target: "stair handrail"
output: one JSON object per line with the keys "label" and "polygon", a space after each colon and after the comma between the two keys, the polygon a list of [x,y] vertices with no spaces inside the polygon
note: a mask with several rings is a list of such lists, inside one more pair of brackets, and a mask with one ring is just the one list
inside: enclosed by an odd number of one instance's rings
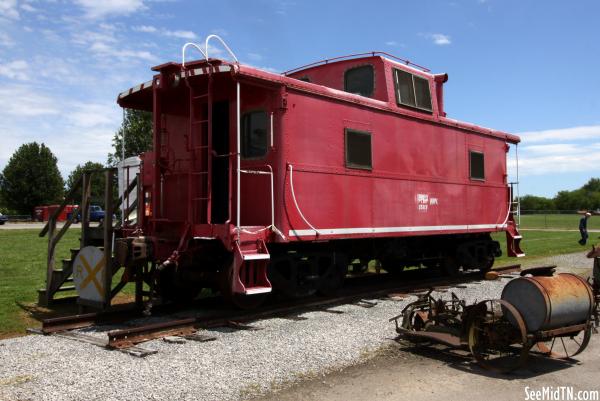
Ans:
{"label": "stair handrail", "polygon": [[233,59],[234,59],[235,63],[239,65],[239,62],[236,56],[222,38],[217,35],[213,34],[207,36],[205,43],[205,48],[207,59],[208,62],[208,56],[209,52],[208,51],[208,47],[210,39],[214,38],[218,40],[229,53]]}
{"label": "stair handrail", "polygon": [[191,46],[195,48],[203,55],[205,60],[208,62],[208,57],[207,52],[201,49],[201,47],[195,43],[191,42],[186,42],[182,48],[182,67],[185,68],[185,52],[187,48],[187,47]]}

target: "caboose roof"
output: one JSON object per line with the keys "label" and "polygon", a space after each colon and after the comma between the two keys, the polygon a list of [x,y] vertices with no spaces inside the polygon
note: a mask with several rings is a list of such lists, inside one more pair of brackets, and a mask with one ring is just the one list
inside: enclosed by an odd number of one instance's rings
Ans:
{"label": "caboose roof", "polygon": [[[260,81],[274,85],[284,86],[289,89],[361,105],[383,111],[405,116],[412,119],[424,120],[498,138],[514,144],[521,142],[519,137],[508,133],[452,119],[436,114],[428,114],[397,107],[394,100],[390,101],[384,101],[346,92],[326,86],[300,80],[301,76],[311,70],[329,68],[340,63],[347,63],[351,61],[358,63],[370,60],[378,60],[382,63],[386,63],[428,79],[434,79],[434,75],[426,68],[406,60],[398,59],[385,53],[373,52],[359,57],[348,56],[321,61],[279,74],[266,71],[243,64],[234,64],[223,60],[213,59],[209,60],[214,66],[213,73],[228,73],[241,80],[250,83]],[[133,87],[119,94],[117,100],[118,104],[123,107],[151,111],[153,100],[152,91],[153,83],[158,81],[159,75],[155,75],[154,79]],[[179,79],[194,76],[208,74],[208,65],[206,61],[197,61],[192,63],[186,63],[185,69],[181,64],[172,62],[153,67],[153,71],[160,71],[172,73]]]}

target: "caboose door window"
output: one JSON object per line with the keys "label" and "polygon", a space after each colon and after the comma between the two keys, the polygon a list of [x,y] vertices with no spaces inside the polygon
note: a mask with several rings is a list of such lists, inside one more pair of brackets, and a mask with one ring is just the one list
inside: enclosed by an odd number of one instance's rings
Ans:
{"label": "caboose door window", "polygon": [[402,70],[394,69],[394,78],[396,90],[396,99],[398,105],[408,106],[427,111],[431,111],[432,110],[430,89],[428,80],[417,76]]}
{"label": "caboose door window", "polygon": [[241,120],[241,156],[245,159],[257,159],[262,158],[266,155],[268,148],[268,116],[266,112],[261,110],[244,113]]}
{"label": "caboose door window", "polygon": [[473,151],[469,151],[470,159],[470,178],[476,180],[485,180],[484,158],[484,154],[480,152]]}
{"label": "caboose door window", "polygon": [[351,168],[371,170],[372,166],[371,139],[371,133],[359,131],[349,129],[345,129],[345,140],[346,162],[346,167]]}

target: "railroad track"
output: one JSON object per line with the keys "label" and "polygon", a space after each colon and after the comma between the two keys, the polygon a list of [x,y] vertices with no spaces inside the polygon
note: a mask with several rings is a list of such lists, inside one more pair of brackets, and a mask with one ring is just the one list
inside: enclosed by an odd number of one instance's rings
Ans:
{"label": "railroad track", "polygon": [[[160,338],[169,338],[175,342],[178,338],[197,341],[212,341],[214,337],[202,334],[202,330],[218,327],[229,327],[240,330],[255,329],[249,322],[271,317],[285,317],[299,320],[298,313],[313,310],[324,310],[342,304],[356,304],[363,307],[373,307],[378,303],[364,300],[386,297],[399,300],[409,296],[432,289],[442,291],[455,286],[483,279],[481,272],[467,272],[455,277],[420,278],[405,281],[391,280],[385,275],[375,275],[365,284],[352,283],[344,288],[341,295],[332,297],[312,298],[274,303],[254,311],[224,310],[215,310],[204,315],[172,319],[164,322],[143,324],[131,327],[109,331],[106,338],[91,335],[72,330],[92,327],[126,323],[144,317],[141,310],[127,307],[106,312],[82,314],[43,320],[40,334],[60,336],[112,349],[117,349],[138,356],[145,356],[156,352],[137,346],[141,343]],[[171,313],[177,310],[171,304],[154,308],[157,317],[166,318],[173,317]],[[520,272],[520,264],[494,269],[501,274]],[[201,301],[196,307],[204,306]],[[179,310],[177,314],[186,313]],[[366,280],[363,276],[361,282]]]}

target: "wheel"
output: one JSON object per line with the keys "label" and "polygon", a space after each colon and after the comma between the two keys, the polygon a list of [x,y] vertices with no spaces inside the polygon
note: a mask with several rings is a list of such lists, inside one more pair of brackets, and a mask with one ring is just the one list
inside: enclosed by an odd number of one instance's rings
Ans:
{"label": "wheel", "polygon": [[348,272],[348,267],[347,258],[337,255],[333,258],[329,257],[319,257],[318,263],[319,277],[319,281],[317,289],[317,292],[322,295],[329,296],[334,295],[343,285],[346,276]]}
{"label": "wheel", "polygon": [[194,284],[181,279],[177,274],[174,267],[169,267],[157,273],[158,274],[157,283],[157,290],[160,296],[165,300],[180,303],[186,303],[190,302],[196,298],[200,292],[202,288],[194,285]]}
{"label": "wheel", "polygon": [[592,325],[590,324],[585,329],[570,335],[555,337],[546,341],[537,342],[531,349],[533,352],[537,352],[556,359],[569,359],[581,353],[588,346],[592,332]]}
{"label": "wheel", "polygon": [[451,256],[446,256],[443,260],[441,264],[441,269],[443,274],[450,277],[455,277],[459,275],[460,270],[460,266],[455,258]]}
{"label": "wheel", "polygon": [[476,305],[468,327],[468,342],[470,351],[479,364],[486,369],[507,373],[520,367],[526,362],[530,346],[527,339],[526,327],[523,319],[514,306],[504,300],[487,300]]}

